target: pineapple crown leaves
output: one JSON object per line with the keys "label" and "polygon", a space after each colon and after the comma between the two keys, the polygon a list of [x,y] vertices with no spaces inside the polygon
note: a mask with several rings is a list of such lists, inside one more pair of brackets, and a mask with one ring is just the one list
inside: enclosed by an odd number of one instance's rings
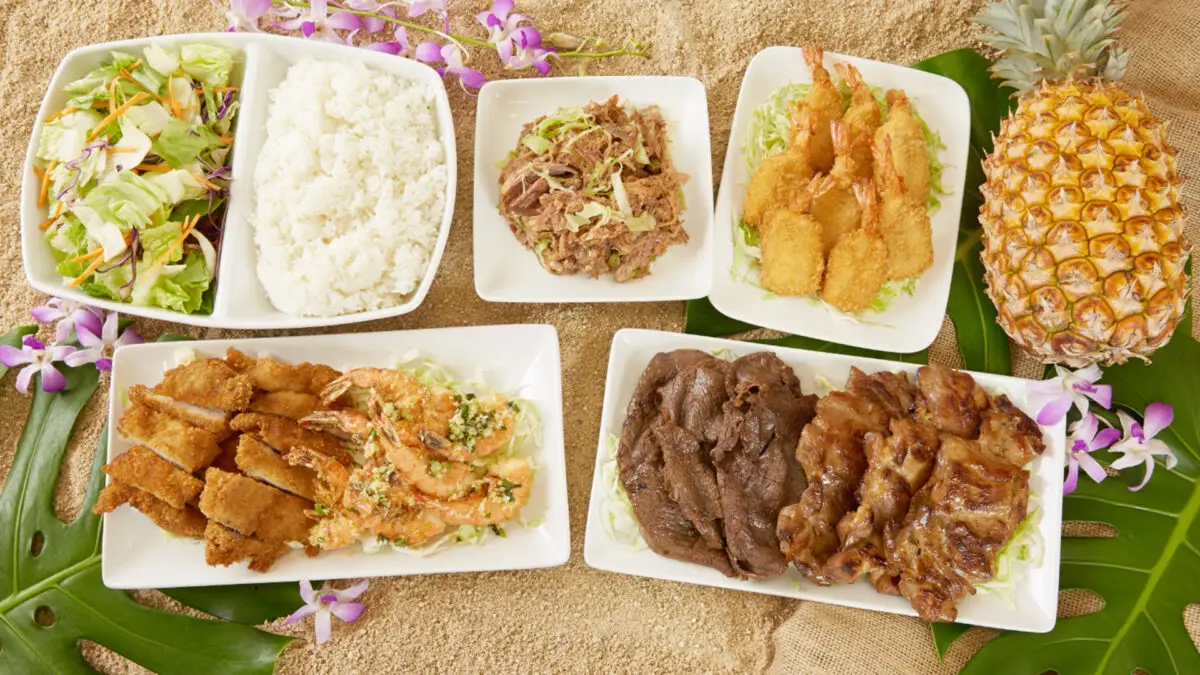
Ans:
{"label": "pineapple crown leaves", "polygon": [[986,44],[1001,51],[1003,55],[992,68],[994,74],[1019,91],[1031,89],[1041,80],[1093,77],[1116,81],[1124,75],[1128,59],[1128,53],[1117,45],[1115,34],[1125,15],[1124,5],[1117,0],[1002,0],[989,4],[974,20],[994,32],[984,34],[981,38]]}

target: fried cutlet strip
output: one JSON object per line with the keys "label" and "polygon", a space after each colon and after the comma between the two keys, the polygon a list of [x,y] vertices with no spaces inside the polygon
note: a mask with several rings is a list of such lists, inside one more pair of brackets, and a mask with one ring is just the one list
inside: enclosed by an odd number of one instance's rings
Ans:
{"label": "fried cutlet strip", "polygon": [[276,560],[288,552],[288,546],[282,542],[267,542],[251,537],[246,537],[214,521],[209,521],[204,533],[206,565],[215,566],[228,566],[249,559],[249,569],[259,572],[267,572]]}
{"label": "fried cutlet strip", "polygon": [[126,410],[118,422],[118,431],[126,438],[147,448],[190,473],[194,473],[210,465],[221,454],[221,449],[215,437],[208,432],[146,406],[134,405]]}
{"label": "fried cutlet strip", "polygon": [[244,434],[239,437],[239,443],[236,454],[236,464],[246,475],[311,501],[314,500],[314,483],[316,476],[314,470],[301,466],[294,466],[257,438],[250,434]]}
{"label": "fried cutlet strip", "polygon": [[177,536],[199,539],[203,537],[207,521],[203,514],[189,506],[179,509],[174,507],[146,492],[135,489],[129,500],[130,505],[149,518],[161,529]]}
{"label": "fried cutlet strip", "polygon": [[258,413],[243,413],[232,419],[231,426],[238,431],[254,433],[266,444],[283,455],[297,447],[305,447],[335,459],[344,464],[349,465],[353,463],[352,457],[333,436],[301,427],[297,422],[282,417]]}
{"label": "fried cutlet strip", "polygon": [[320,397],[306,392],[286,391],[270,391],[259,394],[250,402],[249,411],[275,415],[297,421],[313,412],[322,408]]}
{"label": "fried cutlet strip", "polygon": [[843,312],[852,313],[867,309],[882,288],[888,277],[888,259],[887,248],[879,231],[879,212],[874,188],[869,180],[855,181],[855,193],[862,205],[863,219],[862,227],[841,237],[829,256],[820,297],[830,305]]}
{"label": "fried cutlet strip", "polygon": [[218,358],[208,358],[194,361],[167,371],[161,383],[154,388],[155,393],[189,404],[230,412],[245,410],[254,393],[250,378],[238,372],[223,360]]}
{"label": "fried cutlet strip", "polygon": [[113,479],[100,493],[95,504],[92,509],[93,513],[98,515],[112,512],[120,506],[127,504],[137,489]]}
{"label": "fried cutlet strip", "polygon": [[129,399],[133,404],[142,405],[172,416],[210,433],[220,442],[232,434],[228,424],[230,415],[223,411],[182,402],[166,396],[158,394],[143,385],[133,385],[127,391]]}
{"label": "fried cutlet strip", "polygon": [[239,434],[223,441],[220,445],[221,449],[221,453],[211,465],[212,466],[230,473],[241,473],[241,470],[237,467],[236,460],[237,449],[240,441],[241,435]]}
{"label": "fried cutlet strip", "polygon": [[341,376],[341,372],[322,364],[305,363],[290,365],[269,358],[255,359],[231,347],[227,352],[225,362],[234,369],[247,375],[255,388],[270,392],[286,391],[301,392],[317,395],[331,382]]}
{"label": "fried cutlet strip", "polygon": [[105,473],[115,480],[147,492],[175,508],[180,509],[195,501],[203,488],[203,482],[160,457],[149,449],[142,446],[135,446],[102,468]]}
{"label": "fried cutlet strip", "polygon": [[205,487],[200,498],[200,509],[206,516],[246,536],[254,536],[266,542],[306,542],[313,522],[304,513],[313,507],[312,503],[242,475],[232,474],[210,467],[205,474]]}

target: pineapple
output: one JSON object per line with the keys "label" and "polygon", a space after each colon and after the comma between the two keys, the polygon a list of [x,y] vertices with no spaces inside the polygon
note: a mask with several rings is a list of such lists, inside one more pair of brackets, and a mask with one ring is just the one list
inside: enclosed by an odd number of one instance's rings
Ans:
{"label": "pineapple", "polygon": [[976,20],[994,31],[983,40],[1004,52],[992,71],[1020,92],[1017,109],[1002,123],[992,154],[983,162],[986,182],[982,189],[983,260],[988,294],[998,310],[998,322],[1012,339],[1044,363],[1062,363],[1073,367],[1124,362],[1131,357],[1143,359],[1169,340],[1183,312],[1190,284],[1184,267],[1191,251],[1182,231],[1184,216],[1178,193],[1182,180],[1162,122],[1152,114],[1141,97],[1132,96],[1114,82],[1122,76],[1127,58],[1112,38],[1124,10],[1109,0],[1006,0],[990,4]]}

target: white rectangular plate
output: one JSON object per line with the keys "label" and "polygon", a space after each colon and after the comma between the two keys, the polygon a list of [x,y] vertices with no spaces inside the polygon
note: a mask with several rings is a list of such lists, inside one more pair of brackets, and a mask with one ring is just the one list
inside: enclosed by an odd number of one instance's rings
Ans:
{"label": "white rectangular plate", "polygon": [[743,153],[755,109],[780,87],[793,82],[810,83],[812,79],[798,47],[770,47],[754,56],[744,77],[735,112],[716,206],[715,225],[716,252],[711,302],[722,313],[750,324],[856,347],[902,353],[918,352],[931,344],[940,330],[949,294],[969,150],[970,118],[969,101],[961,86],[949,79],[907,67],[826,52],[823,64],[832,72],[835,63],[849,63],[859,69],[869,86],[903,89],[920,115],[934,132],[938,133],[947,147],[939,152],[945,167],[941,184],[951,194],[942,196],[940,209],[931,216],[935,252],[933,266],[922,275],[912,296],[901,294],[884,313],[862,315],[862,321],[840,314],[806,297],[769,297],[763,289],[734,278],[731,271],[734,260],[733,238],[750,178]]}
{"label": "white rectangular plate", "polygon": [[[917,365],[755,344],[744,342],[664,332],[628,329],[617,332],[610,352],[598,450],[585,537],[585,560],[589,566],[613,572],[787,597],[913,616],[917,615],[905,598],[877,594],[864,578],[857,583],[820,587],[801,577],[794,567],[775,579],[742,581],[726,577],[712,568],[662,557],[647,548],[639,549],[612,541],[601,520],[601,506],[607,498],[601,470],[607,457],[607,437],[620,434],[629,399],[643,370],[656,353],[685,348],[713,351],[726,348],[735,357],[763,350],[774,352],[797,373],[805,393],[824,393],[815,383],[819,375],[842,387],[852,365],[866,372],[897,371],[916,373]],[[1062,510],[1063,459],[1065,451],[1065,422],[1044,429],[1046,451],[1031,467],[1030,492],[1039,500],[1041,513],[1037,526],[1046,549],[1039,564],[1027,566],[1018,582],[1014,607],[995,595],[975,594],[959,603],[958,623],[1032,632],[1048,632],[1053,628],[1057,613]],[[1004,376],[970,373],[988,391],[1006,393],[1013,403],[1032,416],[1036,413],[1026,399],[1026,380]]]}
{"label": "white rectangular plate", "polygon": [[[339,325],[378,319],[409,313],[421,304],[434,279],[448,235],[454,207],[457,163],[454,129],[444,85],[434,69],[413,60],[330,43],[264,34],[240,33],[176,35],[120,41],[87,46],[70,52],[58,67],[39,110],[25,160],[22,177],[21,216],[22,248],[26,275],[31,285],[41,292],[132,315],[199,326],[245,329],[281,329]],[[79,290],[68,288],[55,270],[56,262],[38,227],[48,216],[47,209],[37,207],[40,182],[32,168],[44,120],[62,107],[68,97],[63,89],[67,83],[83,76],[109,58],[110,51],[139,52],[151,43],[172,47],[196,43],[214,44],[243,52],[231,78],[242,89],[231,162],[232,181],[219,256],[213,312],[209,315],[187,314],[159,308],[143,307],[93,297]],[[265,140],[270,91],[282,81],[289,67],[306,58],[362,62],[375,69],[425,84],[432,89],[439,136],[446,159],[447,190],[438,239],[419,287],[404,302],[392,307],[331,317],[295,317],[280,312],[269,302],[257,276],[251,216],[254,202],[253,175],[257,156]]]}
{"label": "white rectangular plate", "polygon": [[205,565],[203,541],[169,537],[139,512],[125,506],[105,516],[102,540],[102,573],[105,584],[113,588],[160,588],[405,575],[536,568],[565,564],[570,548],[562,419],[560,354],[557,332],[551,325],[510,325],[298,337],[146,344],[122,348],[117,352],[111,378],[108,461],[132,447],[115,431],[128,387],[135,384],[157,385],[166,369],[174,367],[176,350],[189,347],[203,357],[222,356],[232,346],[254,357],[268,355],[287,362],[317,361],[341,369],[363,366],[390,367],[411,351],[439,363],[465,379],[479,375],[491,388],[535,402],[543,421],[541,447],[532,454],[539,464],[530,500],[520,518],[537,526],[507,525],[505,538],[489,537],[481,546],[458,544],[423,557],[388,549],[367,555],[357,546],[309,558],[301,551],[291,551],[265,573],[251,572],[244,563],[225,568]]}
{"label": "white rectangular plate", "polygon": [[[712,274],[712,176],[708,112],[704,85],[694,78],[676,77],[621,76],[507,80],[489,82],[480,90],[475,138],[474,223],[474,274],[476,291],[484,300],[500,302],[615,302],[688,300],[708,295]],[[678,171],[690,177],[683,185],[686,204],[682,225],[690,237],[686,244],[674,245],[652,264],[650,276],[618,284],[609,274],[593,280],[585,275],[553,275],[540,265],[534,253],[520,244],[499,212],[499,164],[517,147],[523,126],[558,109],[604,101],[617,94],[622,103],[638,107],[658,105],[668,125],[671,153]]]}

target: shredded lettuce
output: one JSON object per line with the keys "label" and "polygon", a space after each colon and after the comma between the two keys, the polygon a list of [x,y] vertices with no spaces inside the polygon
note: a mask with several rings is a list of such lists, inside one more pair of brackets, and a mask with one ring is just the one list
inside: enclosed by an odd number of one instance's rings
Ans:
{"label": "shredded lettuce", "polygon": [[179,56],[178,52],[169,51],[157,44],[153,43],[144,49],[143,53],[146,61],[150,67],[164,77],[168,77],[175,74],[180,68]]}
{"label": "shredded lettuce", "polygon": [[63,115],[50,123],[43,125],[36,154],[39,159],[50,161],[67,162],[74,160],[80,156],[87,141],[88,134],[101,120],[100,115],[91,110],[80,110]]}
{"label": "shredded lettuce", "polygon": [[643,549],[647,546],[641,534],[631,501],[621,482],[617,465],[617,450],[618,438],[610,433],[606,438],[606,459],[601,469],[601,473],[605,496],[600,505],[601,521],[606,532],[614,542],[637,549]]}
{"label": "shredded lettuce", "polygon": [[219,146],[220,142],[216,134],[204,126],[191,124],[180,119],[172,117],[166,124],[160,134],[154,141],[152,150],[172,167],[179,168],[194,162],[201,152]]}
{"label": "shredded lettuce", "polygon": [[749,175],[753,175],[763,160],[786,149],[788,144],[791,125],[791,110],[794,103],[807,95],[811,85],[805,83],[790,83],[777,89],[759,106],[752,113],[749,136],[742,148]]}
{"label": "shredded lettuce", "polygon": [[234,61],[235,51],[200,43],[185,45],[180,49],[179,62],[185,73],[204,83],[219,87],[227,86]]}
{"label": "shredded lettuce", "polygon": [[130,122],[143,133],[150,137],[155,137],[162,133],[171,117],[166,108],[155,100],[146,104],[134,106],[125,112],[124,119]]}
{"label": "shredded lettuce", "polygon": [[[188,253],[182,265],[165,265],[159,269],[154,279],[143,292],[139,293],[139,287],[147,286],[139,279],[134,285],[133,297],[135,304],[143,304],[160,307],[186,313],[199,313],[204,303],[204,295],[209,286],[212,276],[206,264],[204,254],[193,251]],[[137,302],[140,298],[145,302]]]}
{"label": "shredded lettuce", "polygon": [[1003,599],[1009,607],[1015,608],[1016,589],[1030,567],[1040,565],[1044,554],[1044,542],[1037,526],[1041,516],[1041,511],[1036,495],[1030,493],[1029,505],[1033,507],[998,554],[996,560],[996,573],[991,581],[974,586],[981,593],[996,595]]}

